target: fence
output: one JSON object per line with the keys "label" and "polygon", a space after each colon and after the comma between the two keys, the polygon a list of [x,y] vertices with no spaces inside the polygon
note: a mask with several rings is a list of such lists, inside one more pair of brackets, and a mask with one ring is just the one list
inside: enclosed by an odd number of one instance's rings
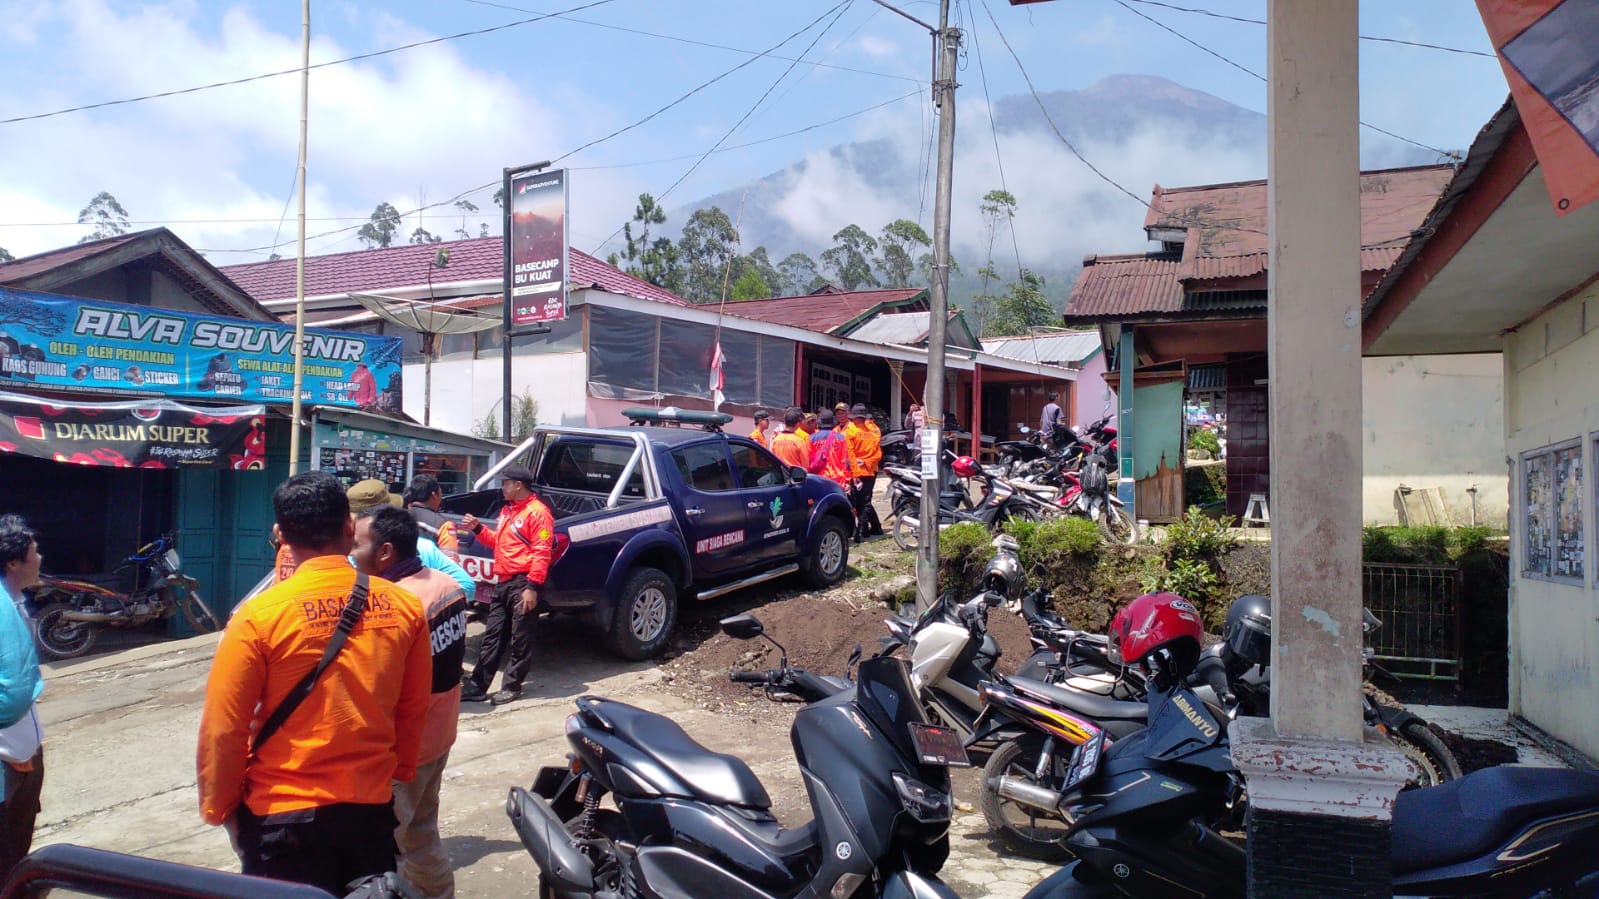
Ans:
{"label": "fence", "polygon": [[1377,661],[1397,676],[1434,680],[1459,680],[1463,651],[1463,610],[1461,600],[1461,574],[1458,566],[1384,563],[1368,563],[1363,566],[1363,591],[1365,606],[1384,623],[1365,638]]}

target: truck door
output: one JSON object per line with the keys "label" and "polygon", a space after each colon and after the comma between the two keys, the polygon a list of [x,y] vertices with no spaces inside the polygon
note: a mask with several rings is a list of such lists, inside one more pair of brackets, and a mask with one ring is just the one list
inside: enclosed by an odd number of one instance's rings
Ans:
{"label": "truck door", "polygon": [[798,552],[798,541],[805,528],[809,513],[803,502],[801,486],[790,483],[786,467],[768,452],[750,443],[730,440],[734,472],[740,483],[748,520],[748,556],[769,565],[794,560]]}
{"label": "truck door", "polygon": [[750,535],[744,498],[730,466],[725,441],[719,439],[675,448],[668,453],[681,485],[678,503],[686,542],[696,580],[715,580],[725,578],[751,562],[745,544]]}

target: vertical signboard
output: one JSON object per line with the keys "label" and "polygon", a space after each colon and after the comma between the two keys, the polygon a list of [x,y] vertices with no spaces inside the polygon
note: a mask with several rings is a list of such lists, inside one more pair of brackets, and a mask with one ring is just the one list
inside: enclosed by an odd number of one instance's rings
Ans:
{"label": "vertical signboard", "polygon": [[567,223],[568,196],[565,170],[507,171],[505,177],[505,231],[507,242],[505,282],[508,300],[508,328],[564,319],[567,314],[567,274],[569,270]]}

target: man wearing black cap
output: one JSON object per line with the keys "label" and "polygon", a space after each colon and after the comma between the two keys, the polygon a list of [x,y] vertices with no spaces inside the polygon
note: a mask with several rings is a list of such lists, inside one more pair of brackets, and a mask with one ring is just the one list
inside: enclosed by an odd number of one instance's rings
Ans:
{"label": "man wearing black cap", "polygon": [[882,454],[880,445],[881,435],[880,429],[871,419],[867,405],[857,403],[850,410],[850,422],[844,430],[851,461],[851,502],[856,514],[855,540],[858,544],[864,537],[884,534],[882,526],[872,502],[876,478]]}
{"label": "man wearing black cap", "polygon": [[754,424],[754,429],[749,435],[750,439],[765,447],[770,446],[766,435],[770,420],[770,414],[765,410],[758,410],[753,414]]}
{"label": "man wearing black cap", "polygon": [[[462,701],[482,701],[487,699],[497,706],[518,699],[531,664],[533,640],[539,597],[547,578],[553,550],[554,522],[550,510],[533,494],[534,474],[523,466],[509,466],[500,473],[503,500],[497,528],[490,529],[470,514],[463,516],[463,528],[494,545],[494,573],[497,582],[477,663],[471,675],[463,683]],[[510,657],[499,691],[489,697],[488,690],[508,648]]]}

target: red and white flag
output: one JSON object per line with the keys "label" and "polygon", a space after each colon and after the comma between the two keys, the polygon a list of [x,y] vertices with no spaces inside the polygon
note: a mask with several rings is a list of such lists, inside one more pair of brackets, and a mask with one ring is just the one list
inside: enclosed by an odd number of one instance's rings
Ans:
{"label": "red and white flag", "polygon": [[712,394],[713,404],[713,410],[719,411],[720,404],[724,401],[723,389],[725,385],[723,370],[725,359],[718,340],[714,345],[710,369],[709,386]]}

